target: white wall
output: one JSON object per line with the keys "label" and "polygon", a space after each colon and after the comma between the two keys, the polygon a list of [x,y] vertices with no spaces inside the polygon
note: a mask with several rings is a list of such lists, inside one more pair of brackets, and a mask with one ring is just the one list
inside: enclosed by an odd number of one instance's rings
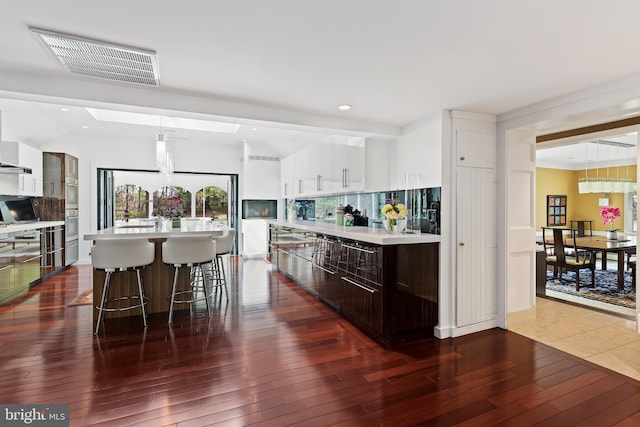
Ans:
{"label": "white wall", "polygon": [[271,160],[250,160],[249,155],[266,156],[275,156],[272,153],[266,152],[257,145],[246,143],[244,145],[244,152],[243,175],[240,183],[241,199],[278,199],[280,196],[280,162]]}
{"label": "white wall", "polygon": [[[633,115],[637,115],[637,107],[640,103],[640,73],[592,87],[503,114],[498,119],[497,135],[498,151],[498,213],[497,220],[503,227],[498,228],[498,246],[497,287],[499,298],[499,306],[505,310],[498,315],[504,320],[499,326],[508,327],[506,314],[528,308],[536,302],[534,297],[531,303],[526,305],[526,298],[536,290],[534,277],[521,278],[517,270],[517,259],[510,260],[509,255],[512,251],[507,223],[527,223],[528,210],[522,210],[519,218],[509,217],[509,206],[514,203],[518,203],[518,192],[507,192],[509,167],[508,146],[530,137],[534,138],[538,135],[618,120]],[[636,303],[637,317],[640,321],[640,304]],[[532,205],[536,200],[529,200]],[[640,293],[637,297],[639,303]]]}

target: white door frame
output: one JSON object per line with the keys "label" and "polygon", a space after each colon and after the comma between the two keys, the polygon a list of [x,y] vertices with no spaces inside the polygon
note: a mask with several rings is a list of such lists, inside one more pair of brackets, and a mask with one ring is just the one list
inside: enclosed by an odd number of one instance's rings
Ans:
{"label": "white door frame", "polygon": [[[523,309],[523,307],[513,305],[512,301],[521,301],[521,298],[510,298],[508,280],[517,273],[509,270],[520,264],[512,262],[513,252],[509,242],[508,207],[512,202],[507,191],[510,166],[507,154],[507,147],[515,132],[524,135],[534,136],[618,120],[634,115],[640,115],[640,73],[590,88],[585,90],[560,97],[504,114],[498,117],[497,140],[498,175],[497,180],[498,193],[497,208],[497,221],[503,226],[498,228],[498,262],[497,269],[498,325],[508,329],[507,317],[509,313]],[[529,286],[526,293],[535,292],[535,274],[529,274]],[[640,306],[637,295],[636,313],[637,323],[640,328]],[[520,274],[525,285],[518,288],[518,293],[526,287],[527,275]],[[535,208],[535,192],[531,196],[531,205]],[[532,308],[535,303],[535,298],[532,298]]]}

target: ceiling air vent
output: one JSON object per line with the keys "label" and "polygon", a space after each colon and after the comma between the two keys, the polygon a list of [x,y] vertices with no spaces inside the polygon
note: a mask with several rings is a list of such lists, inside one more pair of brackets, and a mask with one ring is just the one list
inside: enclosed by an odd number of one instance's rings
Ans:
{"label": "ceiling air vent", "polygon": [[159,87],[159,77],[156,56],[155,52],[141,49],[107,43],[100,41],[39,29],[29,28],[33,33],[60,62],[67,71],[73,74],[121,82],[125,82],[149,86]]}
{"label": "ceiling air vent", "polygon": [[276,156],[255,155],[254,155],[250,155],[248,156],[249,160],[258,161],[268,161],[279,162],[280,158]]}

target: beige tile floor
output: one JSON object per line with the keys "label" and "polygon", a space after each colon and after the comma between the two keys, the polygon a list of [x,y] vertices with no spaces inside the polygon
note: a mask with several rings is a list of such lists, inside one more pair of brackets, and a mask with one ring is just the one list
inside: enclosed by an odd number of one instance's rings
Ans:
{"label": "beige tile floor", "polygon": [[533,309],[510,314],[508,318],[508,329],[512,331],[628,376],[640,381],[640,336],[638,332],[636,322],[620,317],[543,298],[537,298],[537,303]]}

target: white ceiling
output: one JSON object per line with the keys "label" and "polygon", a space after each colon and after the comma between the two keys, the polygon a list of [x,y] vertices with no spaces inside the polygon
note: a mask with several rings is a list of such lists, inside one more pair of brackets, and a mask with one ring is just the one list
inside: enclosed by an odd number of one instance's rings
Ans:
{"label": "white ceiling", "polygon": [[638,132],[630,132],[621,134],[612,133],[611,135],[568,142],[539,144],[536,151],[536,166],[541,167],[570,170],[580,170],[613,166],[636,165]]}
{"label": "white ceiling", "polygon": [[[401,133],[402,128],[433,112],[444,109],[499,114],[597,84],[640,72],[640,55],[635,54],[640,36],[640,3],[636,0],[540,0],[532,1],[480,0],[404,0],[397,2],[378,0],[269,0],[159,2],[150,0],[94,2],[79,0],[41,0],[19,1],[1,0],[0,85],[3,136],[40,142],[57,135],[76,133],[154,137],[158,129],[94,122],[82,108],[84,98],[104,108],[164,111],[201,118],[223,119],[242,123],[240,133],[234,136],[175,131],[176,140],[202,138],[220,143],[256,142],[287,155],[297,145],[315,139],[317,131],[393,136]],[[157,51],[161,87],[150,89],[115,83],[110,86],[67,74],[28,31],[28,26]],[[350,111],[340,112],[336,107],[344,102],[354,106]],[[61,104],[75,107],[66,112],[59,111]]]}

